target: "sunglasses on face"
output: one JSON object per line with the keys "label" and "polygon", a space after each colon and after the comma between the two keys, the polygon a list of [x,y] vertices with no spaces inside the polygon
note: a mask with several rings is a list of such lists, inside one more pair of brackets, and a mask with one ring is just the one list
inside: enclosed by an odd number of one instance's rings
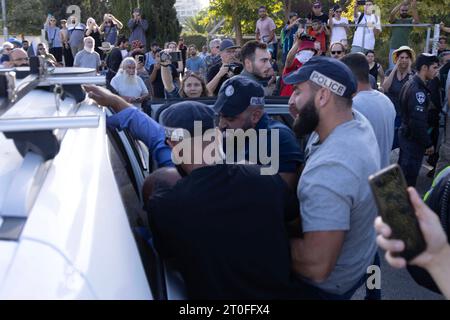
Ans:
{"label": "sunglasses on face", "polygon": [[343,52],[341,51],[331,51],[331,54],[335,55],[336,54],[340,54]]}
{"label": "sunglasses on face", "polygon": [[334,12],[336,13],[342,13],[342,10],[338,10],[336,11]]}
{"label": "sunglasses on face", "polygon": [[315,8],[317,9],[322,7],[320,6],[315,5],[315,6],[312,7]]}

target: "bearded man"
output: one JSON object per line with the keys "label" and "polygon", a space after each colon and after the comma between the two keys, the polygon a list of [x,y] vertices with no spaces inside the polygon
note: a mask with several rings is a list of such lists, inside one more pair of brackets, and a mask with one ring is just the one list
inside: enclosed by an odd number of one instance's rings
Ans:
{"label": "bearded man", "polygon": [[117,74],[111,81],[111,86],[123,99],[132,104],[138,108],[141,108],[143,102],[148,98],[149,94],[148,90],[144,82],[137,74],[137,65],[135,59],[131,57],[123,59],[120,68]]}
{"label": "bearded man", "polygon": [[244,69],[240,75],[248,78],[258,83],[263,86],[264,90],[265,96],[271,95],[268,85],[273,75],[273,68],[271,62],[271,55],[268,48],[267,44],[254,40],[253,40],[246,43],[242,48],[241,53],[241,57],[244,67]]}
{"label": "bearded man", "polygon": [[[309,288],[310,299],[349,299],[362,284],[366,283],[368,266],[378,263],[373,220],[378,213],[367,178],[380,169],[380,153],[375,135],[368,120],[356,111],[352,110],[352,96],[357,92],[357,83],[350,69],[339,60],[325,57],[313,57],[298,70],[283,79],[286,83],[294,85],[294,91],[289,101],[290,111],[295,118],[294,131],[299,136],[310,134],[305,153],[306,163],[298,184],[297,195],[299,200],[302,238],[291,239],[291,250],[294,270]],[[378,299],[370,294],[369,299]]]}
{"label": "bearded man", "polygon": [[91,37],[85,37],[84,40],[84,49],[76,54],[74,62],[74,67],[92,68],[98,71],[101,65],[101,61],[100,56],[95,50],[94,45],[95,47],[95,40]]}

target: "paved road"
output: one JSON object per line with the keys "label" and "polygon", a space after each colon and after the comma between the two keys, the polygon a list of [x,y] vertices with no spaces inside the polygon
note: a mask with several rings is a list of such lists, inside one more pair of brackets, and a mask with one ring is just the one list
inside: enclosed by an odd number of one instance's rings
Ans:
{"label": "paved road", "polygon": [[[384,253],[380,249],[381,265],[381,280],[382,300],[415,300],[419,299],[424,300],[438,300],[443,299],[443,297],[431,291],[416,284],[407,271],[403,269],[402,270],[394,269],[388,265],[384,258]],[[429,172],[429,165],[424,161],[417,184],[417,188],[420,194],[424,194],[429,188],[433,180],[425,175]],[[356,300],[364,299],[365,293],[365,288],[360,288],[351,299]],[[398,157],[398,153],[394,151],[391,157],[391,163],[397,162]]]}

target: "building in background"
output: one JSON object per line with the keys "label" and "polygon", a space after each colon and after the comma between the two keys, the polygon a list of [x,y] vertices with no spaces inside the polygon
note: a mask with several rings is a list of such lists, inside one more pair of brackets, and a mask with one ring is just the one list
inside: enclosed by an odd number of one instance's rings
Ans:
{"label": "building in background", "polygon": [[180,24],[184,24],[184,23],[187,18],[196,16],[198,12],[205,8],[209,6],[209,0],[176,0],[175,7]]}

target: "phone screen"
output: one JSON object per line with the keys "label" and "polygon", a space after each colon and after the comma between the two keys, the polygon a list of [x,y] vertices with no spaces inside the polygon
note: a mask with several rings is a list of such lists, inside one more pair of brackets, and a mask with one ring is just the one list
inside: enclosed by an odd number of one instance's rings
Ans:
{"label": "phone screen", "polygon": [[170,52],[172,62],[177,62],[182,60],[181,52]]}
{"label": "phone screen", "polygon": [[369,181],[376,201],[379,212],[384,222],[391,226],[392,232],[391,238],[403,240],[405,244],[405,250],[397,255],[404,257],[406,260],[410,260],[425,250],[426,246],[419,224],[407,192],[407,185],[401,169],[398,165],[394,164],[369,177]]}

